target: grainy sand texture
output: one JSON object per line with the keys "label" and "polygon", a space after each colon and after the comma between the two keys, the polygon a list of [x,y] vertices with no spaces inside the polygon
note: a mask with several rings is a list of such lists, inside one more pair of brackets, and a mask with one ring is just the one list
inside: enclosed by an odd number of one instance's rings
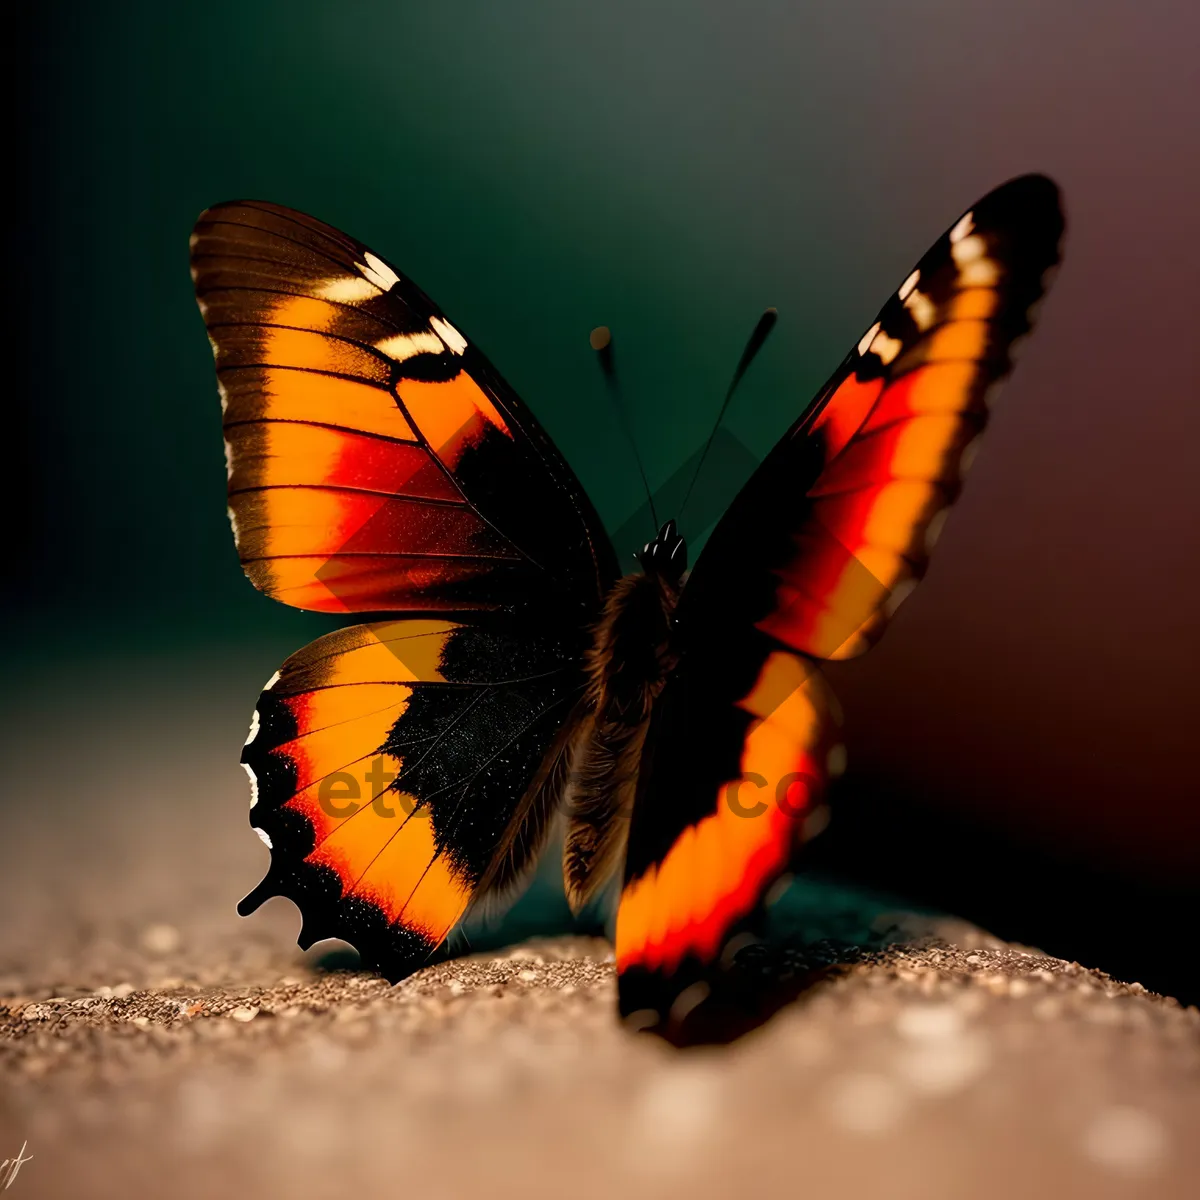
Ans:
{"label": "grainy sand texture", "polygon": [[[434,965],[394,987],[366,972],[331,970],[294,949],[298,914],[280,899],[243,921],[232,906],[261,875],[266,853],[245,825],[246,790],[235,756],[245,718],[222,704],[182,720],[178,710],[77,714],[73,759],[87,771],[45,772],[62,754],[57,731],[33,716],[10,727],[21,753],[4,776],[26,801],[14,807],[0,851],[0,1157],[31,1155],[5,1197],[305,1200],[309,1197],[551,1197],[792,1195],[850,1200],[1184,1197],[1200,1195],[1200,1012],[1084,967],[1002,944],[964,923],[905,917],[859,959],[813,975],[806,990],[764,1026],[730,1046],[680,1051],[617,1024],[612,957],[604,940],[556,938]],[[808,965],[838,959],[816,947]]]}

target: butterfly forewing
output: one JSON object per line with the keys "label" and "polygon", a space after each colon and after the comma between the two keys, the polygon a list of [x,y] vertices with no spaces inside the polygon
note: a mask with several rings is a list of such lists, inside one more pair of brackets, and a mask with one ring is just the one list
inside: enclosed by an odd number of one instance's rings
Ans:
{"label": "butterfly forewing", "polygon": [[1000,187],[962,216],[908,275],[826,386],[747,484],[717,527],[692,576],[684,604],[692,621],[704,625],[723,613],[747,621],[791,648],[820,659],[840,659],[859,654],[881,635],[888,619],[922,575],[934,542],[976,449],[996,386],[1010,370],[1013,343],[1031,329],[1031,311],[1044,292],[1048,272],[1056,265],[1063,224],[1056,186],[1042,176],[1025,176]]}
{"label": "butterfly forewing", "polygon": [[558,603],[589,613],[616,572],[613,556],[598,519],[577,480],[530,413],[479,352],[422,291],[366,247],[302,213],[257,201],[220,204],[201,215],[191,241],[195,289],[214,349],[225,420],[231,518],[242,563],[255,586],[288,604],[328,612],[406,611],[489,611]]}

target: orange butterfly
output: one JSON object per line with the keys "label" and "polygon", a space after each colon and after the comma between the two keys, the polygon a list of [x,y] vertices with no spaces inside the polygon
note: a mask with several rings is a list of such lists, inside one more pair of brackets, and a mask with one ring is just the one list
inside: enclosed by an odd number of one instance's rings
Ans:
{"label": "orange butterfly", "polygon": [[195,288],[215,352],[228,452],[230,513],[242,563],[255,586],[289,605],[326,612],[388,614],[323,637],[289,658],[261,695],[242,759],[254,785],[250,822],[273,852],[268,876],[239,906],[245,914],[276,893],[293,898],[305,915],[300,945],[339,936],[392,979],[425,963],[474,901],[515,884],[536,858],[555,812],[566,814],[564,878],[571,904],[582,907],[619,868],[624,874],[615,936],[621,1010],[645,1023],[676,1019],[787,867],[819,815],[827,783],[845,760],[818,662],[861,654],[918,580],[987,417],[987,401],[1057,262],[1063,223],[1056,186],[1042,176],[1023,176],[986,195],[931,248],[728,509],[690,575],[685,542],[669,521],[639,555],[642,571],[622,578],[602,524],[575,476],[527,408],[425,293],[362,244],[303,214],[261,202],[224,203],[202,214],[191,241]]}

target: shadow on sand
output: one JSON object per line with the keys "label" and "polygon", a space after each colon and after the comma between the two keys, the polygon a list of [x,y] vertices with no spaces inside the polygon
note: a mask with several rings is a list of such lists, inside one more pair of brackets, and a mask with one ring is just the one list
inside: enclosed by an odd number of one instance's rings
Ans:
{"label": "shadow on sand", "polygon": [[[793,877],[760,916],[753,936],[746,936],[725,965],[705,978],[705,998],[670,1021],[647,1030],[679,1047],[730,1042],[759,1026],[821,982],[887,947],[937,936],[938,914],[920,911],[896,898],[821,874],[807,873]],[[502,915],[471,920],[430,962],[443,962],[463,955],[496,951],[532,938],[571,935],[605,936],[605,917],[594,912],[572,917],[552,872],[539,873],[526,893]],[[308,960],[319,971],[361,970],[358,953],[342,943],[323,943]]]}

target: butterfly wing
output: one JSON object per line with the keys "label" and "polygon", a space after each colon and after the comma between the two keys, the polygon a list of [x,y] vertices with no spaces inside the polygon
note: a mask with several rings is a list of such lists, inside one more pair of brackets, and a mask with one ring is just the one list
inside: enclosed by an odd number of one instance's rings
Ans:
{"label": "butterfly wing", "polygon": [[821,821],[825,784],[843,756],[833,700],[821,675],[806,658],[781,648],[758,631],[725,629],[720,644],[687,653],[666,686],[652,718],[631,819],[616,930],[616,954],[621,1014],[650,1013],[653,1023],[668,1017],[676,1023],[687,1015],[677,1007],[701,999],[692,986],[704,981],[771,885],[787,868],[795,846]]}
{"label": "butterfly wing", "polygon": [[811,405],[753,476],[719,523],[688,584],[689,620],[708,624],[730,611],[790,648],[820,659],[842,659],[861,653],[881,635],[888,619],[918,581],[978,444],[995,386],[1010,372],[1013,344],[1031,329],[1032,311],[1044,293],[1047,273],[1056,265],[1063,223],[1056,186],[1043,176],[1025,176],[1001,186],[976,204],[923,257]]}
{"label": "butterfly wing", "polygon": [[480,353],[421,290],[361,243],[304,214],[262,201],[221,204],[202,213],[191,239],[191,260],[196,293],[212,342],[224,412],[231,518],[242,564],[256,587],[286,604],[327,612],[479,612],[528,606],[533,600],[590,612],[616,573],[615,560],[600,522],[577,480],[533,416]]}
{"label": "butterfly wing", "polygon": [[985,426],[990,389],[1010,371],[1012,344],[1031,329],[1032,311],[1057,260],[1063,223],[1056,186],[1043,176],[1025,176],[1002,186],[975,205],[925,255],[813,403],[754,474],[714,531],[685,587],[677,613],[681,664],[663,692],[632,817],[624,886],[616,928],[622,1011],[648,1010],[661,1017],[710,964],[786,865],[842,758],[815,659],[841,659],[860,653],[879,637],[890,614],[921,576],[946,510],[955,498],[975,440]]}
{"label": "butterfly wing", "polygon": [[397,612],[413,617],[352,627],[318,640],[291,657],[261,696],[242,760],[255,786],[250,820],[273,854],[266,878],[239,906],[244,914],[277,893],[294,899],[305,917],[300,944],[337,936],[354,944],[370,964],[397,978],[427,960],[474,898],[514,883],[533,859],[567,774],[586,627],[617,570],[610,545],[579,483],[534,418],[478,351],[419,288],[365,246],[302,213],[256,201],[218,205],[200,216],[190,244],[196,293],[214,349],[227,447],[230,513],[241,561],[255,586],[287,604],[327,612]]}
{"label": "butterfly wing", "polygon": [[581,687],[577,645],[543,630],[492,629],[436,619],[405,619],[352,626],[319,639],[288,659],[260,696],[242,760],[252,782],[251,823],[272,852],[271,866],[264,880],[238,907],[245,916],[274,894],[292,898],[304,916],[300,946],[333,936],[351,942],[367,964],[396,979],[426,962],[477,895],[513,880],[531,860],[561,786],[571,711]]}

